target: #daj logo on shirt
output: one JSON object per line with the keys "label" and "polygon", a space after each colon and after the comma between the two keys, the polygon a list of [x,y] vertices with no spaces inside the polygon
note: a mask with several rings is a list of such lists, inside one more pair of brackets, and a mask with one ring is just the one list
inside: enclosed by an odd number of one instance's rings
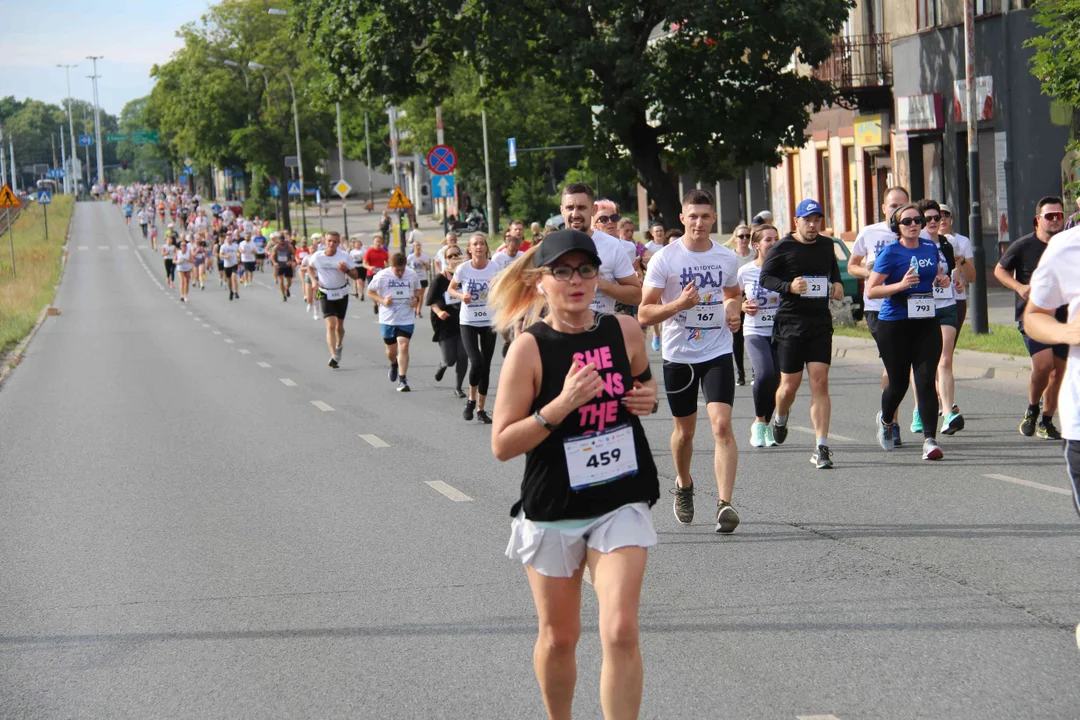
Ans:
{"label": "#daj logo on shirt", "polygon": [[722,286],[723,274],[721,266],[717,265],[695,268],[683,268],[680,274],[680,282],[684,287],[692,282],[698,287],[712,286],[717,287]]}

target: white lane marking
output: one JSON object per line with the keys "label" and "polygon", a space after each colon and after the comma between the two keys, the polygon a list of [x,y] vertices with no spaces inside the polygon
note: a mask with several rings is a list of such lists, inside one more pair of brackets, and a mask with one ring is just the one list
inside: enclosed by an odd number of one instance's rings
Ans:
{"label": "white lane marking", "polygon": [[78,245],[78,250],[82,251],[86,251],[89,250],[89,246],[83,245],[79,246]]}
{"label": "white lane marking", "polygon": [[204,323],[201,325],[205,328],[209,328],[212,327],[208,324]]}
{"label": "white lane marking", "polygon": [[120,245],[122,246],[117,246],[117,249],[125,250],[130,248],[126,245]]}
{"label": "white lane marking", "polygon": [[838,717],[832,714],[817,714],[815,715],[804,715],[796,716],[796,720],[840,720]]}
{"label": "white lane marking", "polygon": [[350,316],[354,319],[362,319],[362,316],[357,314],[354,314]]}
{"label": "white lane marking", "polygon": [[225,343],[230,344],[234,344],[234,342],[233,340],[229,338],[225,338],[224,341]]}
{"label": "white lane marking", "polygon": [[250,354],[250,351],[246,349],[240,349],[237,351],[241,354]]}
{"label": "white lane marking", "polygon": [[1072,494],[1070,490],[1022,479],[999,474],[986,474],[982,476],[991,479],[995,479],[1020,485],[1068,496]]}
{"label": "white lane marking", "polygon": [[264,368],[268,368],[273,367],[269,364],[261,361],[258,361],[256,364],[260,367]]}
{"label": "white lane marking", "polygon": [[390,445],[377,436],[372,434],[359,434],[359,437],[374,447],[381,448],[390,447]]}
{"label": "white lane marking", "polygon": [[331,412],[335,410],[326,403],[320,400],[314,400],[310,403],[324,412]]}
{"label": "white lane marking", "polygon": [[193,315],[193,312],[191,311],[187,311],[188,316],[189,315]]}
{"label": "white lane marking", "polygon": [[295,387],[297,384],[289,378],[279,378],[279,381],[284,385],[288,387]]}
{"label": "white lane marking", "polygon": [[110,248],[110,246],[104,245],[99,245],[98,248],[100,250],[109,250]]}
{"label": "white lane marking", "polygon": [[192,319],[196,322],[201,322],[201,318],[200,318],[196,316]]}
{"label": "white lane marking", "polygon": [[223,333],[220,331],[215,331],[217,330],[213,331],[213,334],[217,335],[221,335]]}
{"label": "white lane marking", "polygon": [[442,494],[454,502],[471,502],[473,499],[444,482],[435,480],[437,481],[425,481],[425,484]]}
{"label": "white lane marking", "polygon": [[[816,431],[811,428],[800,426],[788,425],[789,429],[816,436]],[[841,435],[830,433],[829,438],[843,441],[856,442],[855,439]]]}

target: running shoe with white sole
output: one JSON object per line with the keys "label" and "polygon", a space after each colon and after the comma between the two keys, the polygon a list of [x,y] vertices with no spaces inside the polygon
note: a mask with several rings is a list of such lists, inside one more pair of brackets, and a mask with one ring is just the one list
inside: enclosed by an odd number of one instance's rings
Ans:
{"label": "running shoe with white sole", "polygon": [[940,447],[934,438],[925,438],[923,445],[923,454],[922,456],[924,460],[932,460],[934,461],[943,459],[943,453]]}
{"label": "running shoe with white sole", "polygon": [[1051,419],[1040,421],[1036,430],[1036,436],[1041,439],[1052,440],[1061,440],[1062,436]]}
{"label": "running shoe with white sole", "polygon": [[810,461],[818,469],[829,469],[833,468],[833,463],[829,447],[825,445],[819,445],[816,450],[812,455]]}
{"label": "running shoe with white sole", "polygon": [[752,425],[750,436],[750,443],[752,447],[765,447],[766,443],[765,433],[767,426],[764,422],[755,421]]}
{"label": "running shoe with white sole", "polygon": [[328,366],[331,368],[336,369],[339,367],[339,362],[336,356],[331,356],[328,362]]}
{"label": "running shoe with white sole", "polygon": [[774,440],[777,445],[782,445],[785,441],[787,437],[788,431],[786,424],[781,425],[774,420],[771,426]]}
{"label": "running shoe with white sole", "polygon": [[715,532],[723,534],[730,534],[736,529],[740,522],[740,518],[736,510],[728,501],[718,501]]}
{"label": "running shoe with white sole", "polygon": [[944,415],[941,432],[946,435],[950,436],[965,428],[965,421],[962,415],[950,412]]}
{"label": "running shoe with white sole", "polygon": [[772,426],[766,423],[765,430],[765,439],[766,447],[774,447],[778,445],[776,441],[773,436]]}
{"label": "running shoe with white sole", "polygon": [[671,491],[674,495],[674,513],[677,520],[680,524],[691,524],[694,517],[694,487],[692,483],[689,487],[677,487]]}
{"label": "running shoe with white sole", "polygon": [[876,436],[880,446],[887,452],[892,451],[895,447],[894,441],[892,435],[892,429],[891,424],[884,423],[882,417],[882,412],[880,410],[875,417],[876,430]]}
{"label": "running shoe with white sole", "polygon": [[920,414],[917,408],[913,410],[912,419],[910,430],[912,433],[921,434],[924,430],[923,422]]}
{"label": "running shoe with white sole", "polygon": [[398,392],[412,392],[405,378],[403,376],[395,390]]}

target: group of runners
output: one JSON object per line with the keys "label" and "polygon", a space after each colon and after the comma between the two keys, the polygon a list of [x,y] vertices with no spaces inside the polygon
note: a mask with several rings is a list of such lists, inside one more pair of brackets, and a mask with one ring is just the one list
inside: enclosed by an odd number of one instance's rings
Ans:
{"label": "group of runners", "polygon": [[[716,533],[730,534],[741,524],[733,500],[739,455],[732,422],[737,372],[735,336],[740,331],[752,374],[754,414],[749,443],[757,449],[784,444],[789,416],[805,372],[810,387],[810,414],[816,438],[810,460],[817,469],[831,468],[829,375],[833,327],[830,301],[844,297],[833,239],[823,234],[823,208],[812,198],[798,203],[792,230],[784,235],[764,217],[737,230],[733,250],[710,238],[717,219],[715,199],[705,190],[691,190],[682,199],[681,236],[653,227],[648,246],[634,242],[612,202],[596,199],[591,186],[573,182],[562,189],[560,209],[566,227],[530,244],[524,238],[524,223],[514,223],[495,254],[482,233],[461,244],[452,232],[432,259],[416,243],[411,254],[388,253],[378,235],[366,251],[357,237],[347,249],[337,232],[297,242],[283,233],[269,234],[268,251],[284,302],[289,299],[294,270],[302,274],[308,307],[325,319],[330,368],[339,367],[349,295],[374,302],[392,382],[408,392],[409,345],[425,304],[441,354],[435,381],[454,369],[454,395],[465,401],[464,419],[492,425],[492,450],[499,460],[526,456],[520,499],[511,509],[511,537],[505,554],[524,564],[537,607],[540,626],[533,660],[549,716],[568,717],[573,695],[583,570],[588,566],[600,603],[600,631],[604,654],[600,696],[606,717],[635,717],[641,700],[642,667],[636,622],[647,552],[657,541],[650,508],[659,498],[659,477],[640,418],[656,411],[660,393],[646,350],[650,332],[662,358],[663,391],[673,418],[670,444],[676,471],[672,505],[678,523],[694,522],[693,445],[699,407],[704,405],[713,441]],[[884,195],[883,220],[858,235],[847,270],[865,281],[867,319],[883,363],[881,407],[873,423],[878,442],[886,452],[902,447],[898,410],[914,378],[915,402],[911,432],[922,435],[922,458],[939,461],[938,428],[947,436],[964,429],[952,374],[952,353],[966,314],[965,286],[975,278],[970,241],[951,231],[950,208],[928,198],[913,204],[904,188],[892,188]],[[1070,271],[1080,259],[1080,228],[1050,243],[1065,224],[1061,199],[1043,198],[1036,209],[1035,232],[1010,246],[994,273],[1018,295],[1017,316],[1033,360],[1031,394],[1020,432],[1058,440],[1053,418],[1068,356],[1077,354],[1080,283]],[[1080,507],[1080,379],[1074,362],[1061,400],[1074,500]],[[248,266],[252,238],[232,219],[212,246],[230,282],[230,299],[238,295],[232,268]],[[493,413],[487,409],[492,360],[501,335],[505,354]],[[196,260],[187,237],[181,237],[173,260],[178,273]]]}

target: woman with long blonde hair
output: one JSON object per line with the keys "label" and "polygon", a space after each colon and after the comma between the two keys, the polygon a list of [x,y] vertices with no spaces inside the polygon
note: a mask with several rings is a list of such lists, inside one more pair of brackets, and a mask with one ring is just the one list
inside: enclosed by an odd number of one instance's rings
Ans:
{"label": "woman with long blonde hair", "polygon": [[448,291],[450,296],[461,300],[460,321],[460,332],[470,364],[469,381],[469,395],[463,414],[465,421],[473,421],[474,413],[478,422],[490,425],[492,421],[485,408],[490,378],[491,363],[495,348],[496,335],[492,327],[492,317],[488,303],[489,288],[499,269],[490,259],[490,252],[485,235],[476,232],[470,239],[467,250],[468,260],[457,267]]}
{"label": "woman with long blonde hair", "polygon": [[639,602],[648,549],[657,542],[650,509],[659,497],[657,472],[639,417],[651,413],[657,396],[640,327],[632,316],[593,313],[590,306],[596,290],[600,261],[593,240],[583,232],[568,229],[554,232],[503,271],[489,290],[497,329],[511,328],[520,318],[547,308],[546,319],[529,325],[511,346],[500,378],[492,436],[493,453],[502,461],[526,455],[520,500],[512,508],[511,538],[505,554],[524,564],[538,614],[538,634],[532,658],[549,718],[570,718],[576,680],[576,647],[581,631],[582,572],[588,565],[599,602],[599,622],[603,653],[600,690],[605,718],[637,718],[642,698],[643,669],[638,636]]}

